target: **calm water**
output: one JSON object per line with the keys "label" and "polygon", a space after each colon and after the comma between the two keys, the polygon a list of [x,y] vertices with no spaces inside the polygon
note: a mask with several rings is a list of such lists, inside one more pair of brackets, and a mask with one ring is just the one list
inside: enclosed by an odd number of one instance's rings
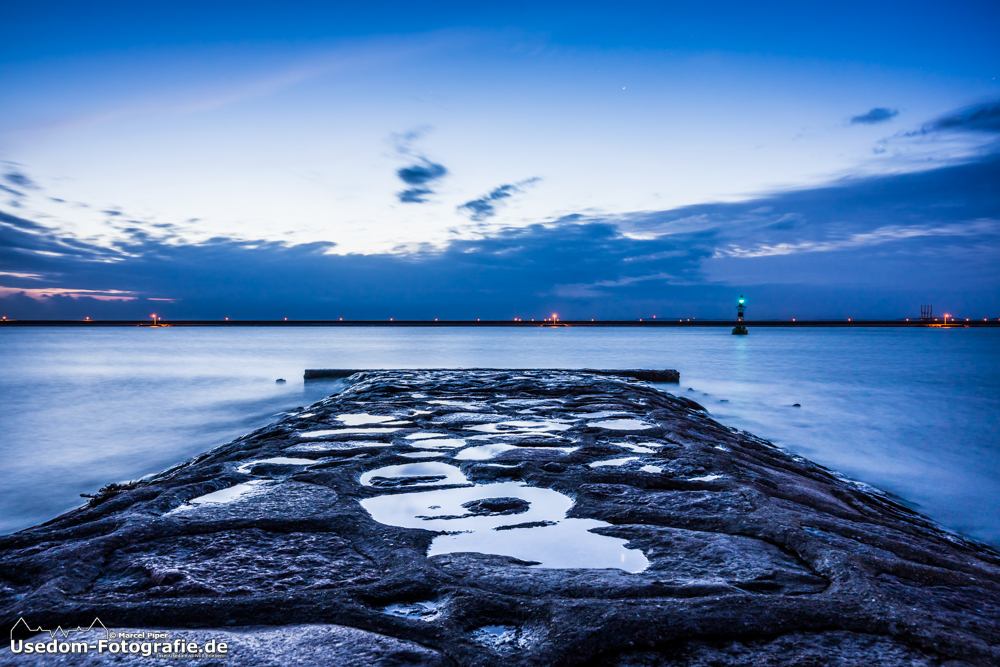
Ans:
{"label": "calm water", "polygon": [[947,526],[1000,546],[1000,330],[956,329],[754,329],[748,337],[734,337],[725,329],[675,330],[603,329],[227,329],[141,328],[72,330],[54,329],[0,329],[0,532],[11,532],[49,519],[81,503],[79,493],[92,492],[107,482],[134,479],[160,470],[271,421],[282,410],[310,403],[340,388],[339,382],[302,383],[304,368],[530,367],[675,368],[681,371],[682,384],[664,387],[702,402],[718,421],[754,432],[787,449],[897,495]]}

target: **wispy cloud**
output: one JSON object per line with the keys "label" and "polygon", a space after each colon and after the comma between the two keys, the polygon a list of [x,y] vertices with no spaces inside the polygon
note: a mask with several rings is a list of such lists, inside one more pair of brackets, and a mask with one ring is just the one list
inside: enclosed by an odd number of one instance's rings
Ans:
{"label": "wispy cloud", "polygon": [[481,197],[467,202],[457,207],[459,212],[464,214],[474,221],[482,221],[496,214],[496,208],[506,199],[516,194],[524,192],[525,187],[532,185],[540,180],[537,176],[511,184],[500,185]]}
{"label": "wispy cloud", "polygon": [[1000,100],[965,108],[959,111],[936,119],[927,124],[922,128],[922,132],[947,131],[945,130],[996,133],[1000,132]]}
{"label": "wispy cloud", "polygon": [[881,107],[877,107],[869,110],[867,113],[855,116],[850,119],[850,124],[876,124],[888,121],[899,114],[898,110]]}
{"label": "wispy cloud", "polygon": [[955,237],[988,235],[992,236],[1000,235],[1000,221],[985,219],[936,227],[916,226],[911,227],[893,226],[886,226],[867,232],[851,234],[845,238],[820,241],[808,241],[797,243],[759,244],[754,247],[745,249],[734,246],[717,250],[714,257],[739,257],[743,258],[766,257],[812,252],[830,252],[874,246],[890,242],[925,237]]}

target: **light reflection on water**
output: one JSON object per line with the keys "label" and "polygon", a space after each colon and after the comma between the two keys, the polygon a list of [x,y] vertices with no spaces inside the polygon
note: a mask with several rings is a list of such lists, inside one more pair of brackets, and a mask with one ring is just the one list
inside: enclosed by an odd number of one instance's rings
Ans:
{"label": "light reflection on water", "polygon": [[[434,537],[427,555],[473,552],[509,556],[547,568],[615,568],[636,573],[650,565],[641,550],[625,548],[626,540],[600,535],[589,531],[610,525],[594,519],[570,519],[565,516],[574,503],[569,497],[552,489],[529,486],[520,482],[499,482],[438,490],[384,495],[362,500],[361,504],[375,520],[387,525],[448,532]],[[405,470],[411,466],[394,466],[368,472],[369,478],[380,476],[435,473],[446,476],[454,483],[465,476],[456,468],[440,462],[436,464],[420,470]],[[528,505],[512,514],[474,514],[469,509],[470,503],[487,499],[520,500]]]}
{"label": "light reflection on water", "polygon": [[314,402],[341,387],[341,382],[301,382],[304,368],[525,367],[676,368],[681,371],[682,384],[663,387],[694,399],[723,423],[748,430],[799,454],[902,497],[945,524],[1000,545],[1000,329],[750,329],[750,336],[733,336],[725,329],[351,329],[198,329],[172,328],[0,329],[0,462],[0,531],[12,531],[45,521],[79,504],[79,493],[91,493],[108,482],[137,478],[158,471],[272,421],[279,412]]}

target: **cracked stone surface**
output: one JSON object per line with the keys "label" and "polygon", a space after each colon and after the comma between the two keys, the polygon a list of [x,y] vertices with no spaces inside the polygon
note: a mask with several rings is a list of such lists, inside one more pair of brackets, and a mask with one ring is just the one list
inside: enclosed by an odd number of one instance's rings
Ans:
{"label": "cracked stone surface", "polygon": [[[35,528],[0,538],[0,619],[9,628],[20,618],[45,628],[87,626],[98,616],[108,628],[158,629],[192,641],[227,640],[232,653],[225,662],[193,657],[185,664],[502,665],[714,666],[759,665],[1000,665],[1000,553],[944,529],[883,494],[712,420],[699,405],[635,379],[571,371],[437,371],[357,372],[341,392],[151,478],[109,491],[88,505]],[[103,655],[15,655],[5,646],[0,664],[177,664],[177,659]]]}

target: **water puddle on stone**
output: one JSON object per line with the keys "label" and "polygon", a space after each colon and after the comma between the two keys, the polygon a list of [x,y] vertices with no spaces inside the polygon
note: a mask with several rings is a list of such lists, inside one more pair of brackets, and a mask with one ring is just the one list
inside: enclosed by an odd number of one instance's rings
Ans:
{"label": "water puddle on stone", "polygon": [[439,439],[434,439],[415,441],[406,444],[412,447],[427,449],[439,449],[448,448],[452,449],[464,446],[467,442],[463,439],[443,438]]}
{"label": "water puddle on stone", "polygon": [[605,411],[585,413],[574,413],[573,416],[575,417],[587,419],[603,419],[614,416],[631,415],[627,410],[618,410],[616,411]]}
{"label": "water puddle on stone", "polygon": [[688,481],[700,481],[707,482],[722,478],[724,476],[717,474],[708,475],[699,477],[689,478]]}
{"label": "water puddle on stone", "polygon": [[649,447],[645,446],[637,445],[629,443],[613,443],[616,445],[629,450],[635,453],[655,453],[655,450]]}
{"label": "water puddle on stone", "polygon": [[372,415],[365,413],[357,414],[342,414],[337,416],[337,420],[348,426],[358,426],[370,424],[374,424],[393,421],[398,418],[392,416],[376,415]]}
{"label": "water puddle on stone", "polygon": [[623,457],[625,458],[610,459],[593,462],[587,465],[592,468],[611,466],[620,466],[631,461],[639,460],[640,457]]}
{"label": "water puddle on stone", "polygon": [[570,429],[571,425],[566,424],[561,420],[551,419],[549,420],[529,421],[517,420],[471,426],[466,426],[465,429],[493,435],[526,435],[551,436],[556,432],[564,431]]}
{"label": "water puddle on stone", "polygon": [[253,480],[194,498],[167,513],[168,514],[190,510],[202,505],[225,504],[265,492],[271,481],[267,480]]}
{"label": "water puddle on stone", "polygon": [[617,419],[589,423],[589,426],[594,426],[607,429],[618,430],[644,430],[654,427],[652,425],[637,419]]}
{"label": "water puddle on stone", "polygon": [[520,448],[515,445],[497,444],[470,447],[462,450],[454,458],[458,460],[487,460],[492,458],[501,453]]}
{"label": "water puddle on stone", "polygon": [[315,416],[315,413],[306,413],[302,414],[294,415],[295,418],[299,418],[299,419],[311,417]]}
{"label": "water puddle on stone", "polygon": [[294,453],[343,451],[353,449],[379,447],[390,447],[391,443],[375,441],[340,441],[336,442],[302,443],[284,449],[285,452]]}
{"label": "water puddle on stone", "polygon": [[391,488],[444,485],[467,484],[468,480],[460,470],[453,466],[439,462],[423,462],[385,467],[364,473],[359,480],[362,485],[383,488]]}
{"label": "water puddle on stone", "polygon": [[651,465],[645,465],[639,469],[643,471],[649,473],[660,473],[664,470],[660,467]]}
{"label": "water puddle on stone", "polygon": [[300,458],[276,457],[273,458],[251,461],[241,465],[237,468],[237,472],[244,473],[248,473],[251,466],[258,464],[272,464],[295,465],[310,465],[317,462],[315,460]]}
{"label": "water puddle on stone", "polygon": [[298,437],[307,438],[322,437],[330,435],[347,434],[357,435],[362,434],[384,434],[398,431],[401,428],[396,427],[392,428],[380,428],[354,429],[348,428],[340,429],[322,430],[302,432],[298,433]]}
{"label": "water puddle on stone", "polygon": [[416,433],[405,436],[405,439],[410,440],[417,440],[435,438],[442,437],[446,437],[447,434],[441,433]]}
{"label": "water puddle on stone", "polygon": [[412,452],[402,453],[398,456],[409,458],[423,458],[440,457],[444,455],[444,452],[436,451],[419,451],[417,452]]}
{"label": "water puddle on stone", "polygon": [[[600,535],[589,531],[610,525],[600,520],[567,518],[567,513],[574,503],[571,498],[552,489],[534,487],[516,481],[472,485],[463,487],[379,496],[362,500],[361,505],[376,521],[388,525],[447,533],[435,537],[428,550],[427,556],[451,553],[471,552],[509,556],[547,568],[615,568],[635,573],[647,569],[649,562],[640,550],[625,548],[626,540]],[[362,484],[388,486],[394,478],[401,481],[394,487],[461,483],[467,479],[458,468],[440,461],[388,467],[371,471],[362,476]]]}

